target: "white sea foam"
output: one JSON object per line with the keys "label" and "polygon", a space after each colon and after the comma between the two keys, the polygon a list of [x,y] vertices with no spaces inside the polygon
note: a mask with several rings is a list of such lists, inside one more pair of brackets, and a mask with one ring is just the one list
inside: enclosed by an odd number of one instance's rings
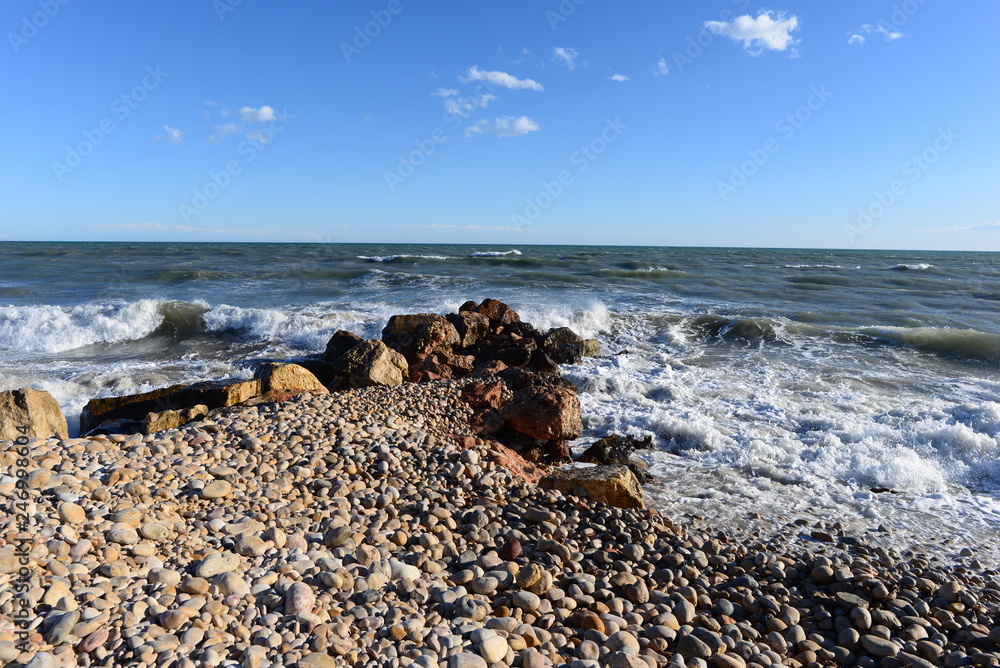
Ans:
{"label": "white sea foam", "polygon": [[356,259],[382,263],[387,262],[391,262],[403,259],[420,259],[443,260],[455,259],[449,256],[431,255],[415,255],[402,254],[398,255],[376,256],[366,256],[362,255],[356,256]]}
{"label": "white sea foam", "polygon": [[907,270],[925,270],[930,269],[934,267],[934,265],[926,263],[922,263],[910,264],[901,263],[890,267],[890,270],[902,271]]}
{"label": "white sea foam", "polygon": [[72,307],[64,307],[44,305],[0,307],[0,350],[24,352],[53,353],[68,351],[99,343],[116,343],[144,338],[154,332],[164,321],[162,308],[166,301],[145,299],[134,302],[93,303]]}
{"label": "white sea foam", "polygon": [[516,256],[523,255],[518,249],[512,249],[507,251],[480,251],[471,253],[468,257],[493,257]]}

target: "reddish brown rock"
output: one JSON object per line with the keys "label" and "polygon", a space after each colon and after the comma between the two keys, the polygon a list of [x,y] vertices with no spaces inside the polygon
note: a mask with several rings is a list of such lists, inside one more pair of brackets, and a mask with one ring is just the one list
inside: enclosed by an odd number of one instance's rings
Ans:
{"label": "reddish brown rock", "polygon": [[482,377],[497,374],[509,368],[505,363],[497,360],[486,360],[488,361],[481,362],[474,368],[470,375],[473,377]]}
{"label": "reddish brown rock", "polygon": [[478,381],[470,383],[463,388],[460,395],[461,399],[474,408],[490,407],[499,411],[510,399],[509,393],[502,381],[497,380],[490,381]]}
{"label": "reddish brown rock", "polygon": [[476,312],[487,316],[493,324],[507,325],[516,322],[520,322],[520,317],[516,311],[504,303],[493,299],[486,299],[477,307]]}
{"label": "reddish brown rock", "polygon": [[451,314],[446,317],[455,327],[461,339],[460,345],[463,347],[473,347],[488,334],[490,326],[490,319],[485,315],[468,310],[461,311],[457,314]]}
{"label": "reddish brown rock", "polygon": [[508,538],[505,542],[501,549],[501,557],[506,560],[511,561],[518,558],[524,553],[520,541],[515,538]]}
{"label": "reddish brown rock", "polygon": [[461,343],[461,339],[454,325],[441,316],[432,314],[394,315],[383,330],[382,339],[389,347],[403,354],[410,363],[414,363],[436,352],[450,352]]}
{"label": "reddish brown rock", "polygon": [[511,401],[503,407],[501,413],[510,428],[529,437],[544,441],[555,439],[571,439],[577,437],[583,429],[579,399],[574,391],[558,386],[525,387],[515,392]]}
{"label": "reddish brown rock", "polygon": [[544,473],[543,469],[529,462],[516,452],[499,442],[488,440],[486,443],[492,458],[495,462],[530,485],[534,486],[538,483]]}

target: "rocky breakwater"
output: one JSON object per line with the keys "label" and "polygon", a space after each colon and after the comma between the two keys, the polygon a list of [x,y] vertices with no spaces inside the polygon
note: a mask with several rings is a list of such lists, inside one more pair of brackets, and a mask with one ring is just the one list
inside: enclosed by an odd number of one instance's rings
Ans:
{"label": "rocky breakwater", "polygon": [[365,341],[343,330],[333,335],[322,355],[279,362],[255,363],[255,379],[214,380],[188,385],[177,385],[135,395],[93,399],[80,415],[83,434],[138,433],[150,434],[197,420],[214,411],[236,405],[283,401],[304,392],[321,394],[373,386],[387,386],[443,380],[473,378],[478,380],[465,386],[464,400],[473,408],[472,433],[509,447],[533,462],[567,462],[570,458],[567,442],[580,434],[583,429],[575,386],[560,376],[559,364],[578,363],[584,357],[600,354],[597,340],[585,340],[567,327],[541,331],[523,321],[513,307],[489,298],[480,303],[465,302],[456,314],[398,314],[389,319],[379,340]]}
{"label": "rocky breakwater", "polygon": [[[535,486],[504,468],[487,440],[467,434],[475,413],[464,397],[476,377],[301,395],[285,402],[231,407],[179,428],[148,435],[103,435],[82,439],[28,439],[26,463],[12,461],[9,441],[0,443],[0,466],[0,663],[41,668],[52,666],[282,666],[613,667],[768,668],[772,666],[943,667],[996,665],[1000,659],[997,573],[983,571],[970,556],[960,564],[868,546],[861,537],[840,536],[835,527],[792,527],[776,536],[741,535],[682,525],[649,509],[617,507],[595,500],[581,487]],[[13,610],[30,609],[23,640],[16,633]],[[12,506],[15,490],[25,492],[17,521]]]}

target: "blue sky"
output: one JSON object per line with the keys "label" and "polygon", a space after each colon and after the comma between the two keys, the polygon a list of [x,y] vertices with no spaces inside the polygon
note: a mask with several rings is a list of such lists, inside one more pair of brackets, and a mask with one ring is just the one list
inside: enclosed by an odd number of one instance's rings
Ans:
{"label": "blue sky", "polygon": [[1000,21],[1000,4],[987,0],[947,3],[937,0],[758,3],[746,1],[599,3],[595,0],[296,2],[184,0],[168,3],[6,0],[0,9],[0,77],[5,95],[0,182],[0,239],[71,240],[539,243],[1000,250],[1000,205],[996,196],[1000,52],[993,30]]}

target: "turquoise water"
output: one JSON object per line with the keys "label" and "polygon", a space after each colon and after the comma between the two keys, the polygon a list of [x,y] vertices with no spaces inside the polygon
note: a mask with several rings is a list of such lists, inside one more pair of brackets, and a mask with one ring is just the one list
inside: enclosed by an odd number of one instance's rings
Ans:
{"label": "turquoise water", "polygon": [[317,352],[337,328],[374,338],[390,315],[403,312],[451,312],[467,299],[502,298],[539,327],[566,325],[600,339],[607,355],[565,370],[581,389],[588,439],[611,432],[654,435],[658,449],[646,457],[667,483],[649,490],[658,505],[708,515],[724,522],[750,507],[766,515],[853,521],[861,531],[884,525],[903,535],[974,545],[990,543],[1000,523],[1000,254],[801,250],[528,246],[0,243],[0,390],[30,385],[53,392],[72,419],[92,396],[127,393],[175,382],[252,373],[255,362]]}

